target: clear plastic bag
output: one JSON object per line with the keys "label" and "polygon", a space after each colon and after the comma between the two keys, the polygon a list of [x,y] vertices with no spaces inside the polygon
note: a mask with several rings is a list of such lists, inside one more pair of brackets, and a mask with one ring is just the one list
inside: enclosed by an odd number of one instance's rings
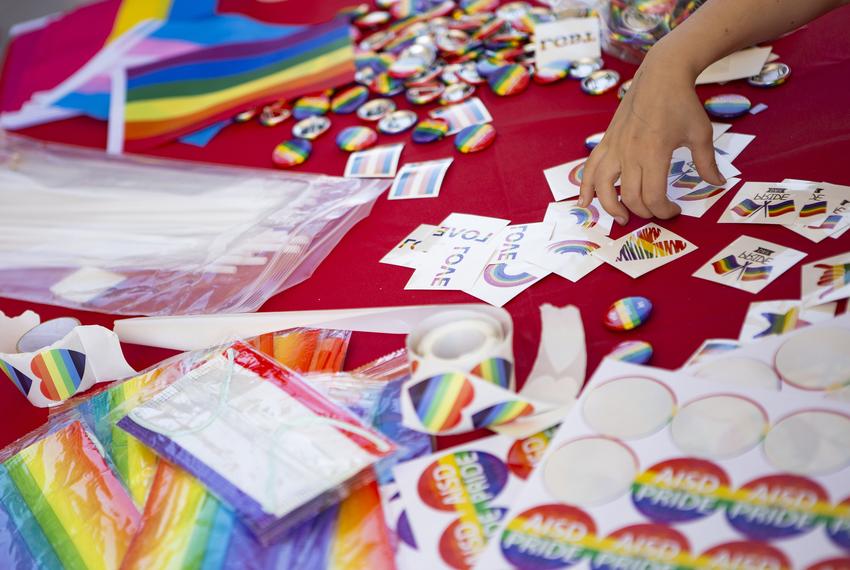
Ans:
{"label": "clear plastic bag", "polygon": [[387,181],[352,179],[136,157],[112,157],[90,150],[6,135],[0,136],[0,201],[5,219],[0,231],[0,296],[113,314],[168,315],[255,311],[271,296],[306,279],[352,226],[368,214],[376,198],[389,186]]}
{"label": "clear plastic bag", "polygon": [[282,367],[244,343],[236,343],[207,360],[144,404],[133,409],[118,425],[163,457],[194,475],[214,494],[229,505],[262,543],[269,544],[283,536],[289,530],[343,499],[351,492],[375,479],[371,467],[378,461],[396,451],[393,443],[369,427],[349,411],[329,401],[293,371]]}
{"label": "clear plastic bag", "polygon": [[601,32],[602,46],[605,52],[629,63],[640,63],[651,47],[659,40],[687,18],[702,4],[704,0],[598,0],[595,7],[600,16],[602,28]]}

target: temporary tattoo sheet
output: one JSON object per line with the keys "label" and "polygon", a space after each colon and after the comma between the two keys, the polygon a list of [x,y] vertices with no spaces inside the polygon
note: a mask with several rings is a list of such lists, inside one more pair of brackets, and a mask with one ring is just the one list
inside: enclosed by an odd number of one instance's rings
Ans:
{"label": "temporary tattoo sheet", "polygon": [[850,537],[847,508],[850,503],[850,447],[844,444],[850,436],[850,418],[844,405],[816,397],[795,397],[690,378],[678,373],[606,359],[599,367],[489,541],[475,568],[484,570],[514,568],[562,569],[641,568],[835,568],[827,560],[846,560]]}
{"label": "temporary tattoo sheet", "polygon": [[596,197],[587,207],[579,207],[576,200],[569,200],[561,202],[554,202],[549,204],[544,218],[544,222],[552,222],[556,225],[553,237],[560,237],[561,233],[573,234],[575,227],[594,230],[606,236],[610,234],[614,220],[612,216],[605,211]]}
{"label": "temporary tattoo sheet", "polygon": [[564,200],[569,198],[573,198],[579,195],[580,187],[585,163],[588,158],[582,158],[570,162],[549,168],[543,172],[552,193],[556,201]]}
{"label": "temporary tattoo sheet", "polygon": [[497,239],[498,245],[490,260],[473,286],[464,291],[494,306],[502,306],[517,295],[548,275],[550,271],[527,261],[530,255],[547,244],[555,224],[542,222],[540,223],[512,225],[505,228]]}
{"label": "temporary tattoo sheet", "polygon": [[433,198],[439,195],[442,182],[449,167],[453,161],[452,157],[425,162],[405,164],[397,175],[387,197],[391,200],[419,198]]}
{"label": "temporary tattoo sheet", "polygon": [[508,220],[465,214],[454,213],[447,217],[434,232],[435,240],[426,253],[405,288],[410,289],[445,290],[462,290],[472,287],[498,245],[498,233],[509,224]]}
{"label": "temporary tattoo sheet", "polygon": [[351,153],[347,162],[344,177],[370,178],[391,178],[395,177],[398,163],[404,144],[398,144],[375,147],[367,150]]}
{"label": "temporary tattoo sheet", "polygon": [[418,568],[465,570],[471,568],[531,471],[544,452],[556,428],[552,428],[522,440],[499,435],[482,439],[399,465],[394,470],[414,539],[419,548]]}
{"label": "temporary tattoo sheet", "polygon": [[825,213],[801,218],[801,212],[804,206],[808,201],[813,188],[795,185],[754,182],[747,182],[740,188],[727,209],[718,220],[719,223],[746,223],[792,225],[796,224],[809,225],[822,222],[826,215]]}
{"label": "temporary tattoo sheet", "polygon": [[593,253],[612,243],[610,239],[600,233],[590,229],[585,229],[580,226],[570,226],[563,228],[547,243],[542,248],[538,249],[530,260],[534,263],[543,267],[570,281],[576,282],[600,266],[604,264],[603,260],[593,255]]}
{"label": "temporary tattoo sheet", "polygon": [[737,178],[728,178],[726,183],[722,186],[716,186],[706,182],[697,176],[684,176],[669,183],[667,194],[668,198],[680,207],[682,215],[694,217],[701,217],[732,188],[741,180]]}
{"label": "temporary tattoo sheet", "polygon": [[428,224],[420,224],[417,228],[406,237],[379,261],[382,263],[415,269],[428,249],[428,245],[435,239],[434,233],[438,226]]}
{"label": "temporary tattoo sheet", "polygon": [[757,293],[805,257],[805,253],[773,243],[746,236],[741,236],[717,254],[707,263],[693,274],[693,276],[753,293]]}
{"label": "temporary tattoo sheet", "polygon": [[816,243],[830,236],[847,229],[850,225],[850,186],[842,186],[826,183],[817,183],[798,180],[785,179],[784,183],[813,185],[813,190],[802,210],[806,215],[801,217],[809,217],[825,213],[826,217],[821,222],[810,225],[802,225],[788,226],[791,230]]}
{"label": "temporary tattoo sheet", "polygon": [[714,143],[716,154],[729,162],[733,162],[756,137],[753,135],[734,133],[724,133],[715,139]]}
{"label": "temporary tattoo sheet", "polygon": [[807,308],[799,300],[780,300],[776,301],[755,302],[750,304],[738,339],[745,342],[773,335],[779,335],[820,322],[831,320],[835,315],[836,303],[829,303]]}
{"label": "temporary tattoo sheet", "polygon": [[850,298],[850,251],[839,255],[823,259],[802,266],[802,302],[808,306]]}
{"label": "temporary tattoo sheet", "polygon": [[595,250],[594,255],[627,274],[635,278],[677,259],[697,249],[697,247],[680,236],[654,223],[650,223],[639,229]]}

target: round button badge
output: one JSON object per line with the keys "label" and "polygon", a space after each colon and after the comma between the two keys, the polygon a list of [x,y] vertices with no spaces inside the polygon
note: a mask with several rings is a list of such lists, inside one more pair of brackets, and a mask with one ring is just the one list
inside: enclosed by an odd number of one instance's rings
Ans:
{"label": "round button badge", "polygon": [[726,94],[714,96],[705,101],[704,106],[707,112],[711,115],[718,118],[733,118],[738,117],[748,112],[751,107],[751,102],[747,97],[737,94]]}
{"label": "round button badge", "polygon": [[309,140],[297,138],[291,140],[285,141],[277,145],[273,151],[272,155],[272,159],[275,165],[282,168],[286,168],[301,164],[307,160],[311,153],[312,145]]}
{"label": "round button badge", "polygon": [[377,127],[381,133],[390,134],[397,134],[405,131],[413,127],[416,123],[418,118],[415,112],[408,110],[397,110],[386,115],[379,120]]}
{"label": "round button badge", "polygon": [[331,125],[331,120],[324,116],[310,116],[300,121],[293,125],[292,132],[295,137],[303,139],[313,140],[328,130]]}
{"label": "round button badge", "polygon": [[766,88],[778,86],[784,84],[787,80],[791,73],[790,67],[786,64],[779,62],[771,62],[764,65],[759,74],[748,79],[748,83],[752,86]]}
{"label": "round button badge", "polygon": [[444,138],[448,131],[449,127],[448,122],[443,119],[424,119],[416,125],[412,133],[412,140],[416,143],[430,143]]}
{"label": "round button badge", "polygon": [[612,70],[598,70],[581,80],[581,88],[583,92],[592,95],[600,95],[605,93],[616,87],[620,79],[619,73]]}
{"label": "round button badge", "polygon": [[351,152],[363,150],[372,146],[376,143],[378,138],[377,134],[373,129],[363,126],[353,126],[342,130],[337,136],[336,141],[338,147],[342,150],[347,152]]}
{"label": "round button badge", "polygon": [[397,105],[390,99],[381,98],[379,99],[374,99],[366,102],[357,109],[357,114],[358,118],[368,121],[377,121],[387,114],[395,110]]}

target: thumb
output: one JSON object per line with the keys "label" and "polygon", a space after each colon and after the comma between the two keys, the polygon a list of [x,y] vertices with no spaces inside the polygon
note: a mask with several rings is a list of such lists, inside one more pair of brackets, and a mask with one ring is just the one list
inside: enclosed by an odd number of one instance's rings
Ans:
{"label": "thumb", "polygon": [[716,161],[711,128],[709,127],[705,133],[689,145],[696,168],[701,178],[705,181],[714,185],[721,186],[727,182],[718,167]]}

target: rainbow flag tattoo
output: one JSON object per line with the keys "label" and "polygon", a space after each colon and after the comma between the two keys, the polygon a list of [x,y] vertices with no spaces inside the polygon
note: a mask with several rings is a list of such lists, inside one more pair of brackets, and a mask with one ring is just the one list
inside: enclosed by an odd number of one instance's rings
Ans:
{"label": "rainbow flag tattoo", "polygon": [[800,217],[803,218],[815,216],[822,215],[826,214],[827,210],[827,201],[818,201],[816,202],[811,202],[806,204],[801,207],[799,214]]}
{"label": "rainbow flag tattoo", "polygon": [[754,336],[754,338],[760,338],[768,336],[782,334],[811,324],[800,319],[800,310],[795,307],[784,313],[762,313],[761,316],[765,318],[769,323],[768,327]]}
{"label": "rainbow flag tattoo", "polygon": [[818,279],[818,286],[827,288],[818,295],[822,298],[839,288],[850,284],[850,263],[832,265],[828,264],[818,264],[814,267],[823,271]]}
{"label": "rainbow flag tattoo", "polygon": [[766,205],[767,217],[778,217],[795,212],[795,205],[793,200],[786,200],[775,203],[767,203]]}
{"label": "rainbow flag tattoo", "polygon": [[706,200],[723,193],[726,189],[721,186],[707,185],[706,187],[689,193],[677,198],[677,201],[695,201]]}
{"label": "rainbow flag tattoo", "polygon": [[739,263],[734,255],[730,255],[711,263],[715,273],[722,275],[731,275],[738,272],[737,279],[744,281],[754,281],[768,279],[772,270],[772,266],[767,265],[757,266],[753,266],[751,262]]}

